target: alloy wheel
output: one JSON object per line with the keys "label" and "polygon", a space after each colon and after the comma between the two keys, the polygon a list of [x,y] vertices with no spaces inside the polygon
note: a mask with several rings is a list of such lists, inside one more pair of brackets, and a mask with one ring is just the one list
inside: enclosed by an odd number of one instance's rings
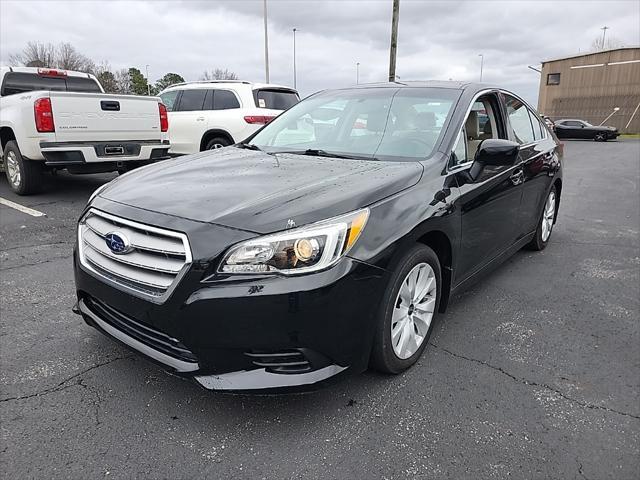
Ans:
{"label": "alloy wheel", "polygon": [[556,201],[555,192],[551,191],[549,195],[545,205],[542,220],[542,229],[541,236],[543,241],[546,242],[550,236],[553,225],[555,214]]}
{"label": "alloy wheel", "polygon": [[437,291],[436,275],[433,269],[428,263],[420,263],[409,272],[402,283],[396,299],[391,321],[391,340],[394,352],[399,359],[408,359],[419,349],[427,335],[433,318],[436,305]]}
{"label": "alloy wheel", "polygon": [[15,152],[10,150],[6,154],[6,163],[7,175],[10,182],[17,189],[21,184],[22,179],[21,176],[20,168]]}

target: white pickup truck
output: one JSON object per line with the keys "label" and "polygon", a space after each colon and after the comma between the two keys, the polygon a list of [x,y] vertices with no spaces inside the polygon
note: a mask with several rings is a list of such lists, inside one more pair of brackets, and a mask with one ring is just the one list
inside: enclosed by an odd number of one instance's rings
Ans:
{"label": "white pickup truck", "polygon": [[102,87],[94,76],[86,73],[34,67],[0,67],[0,149],[3,159],[2,163],[10,186],[16,193],[23,195],[37,191],[41,184],[41,174],[45,171],[65,169],[71,173],[100,173],[112,171],[123,172],[144,164],[167,158],[170,145],[168,134],[168,117],[166,109],[158,97],[105,94]]}

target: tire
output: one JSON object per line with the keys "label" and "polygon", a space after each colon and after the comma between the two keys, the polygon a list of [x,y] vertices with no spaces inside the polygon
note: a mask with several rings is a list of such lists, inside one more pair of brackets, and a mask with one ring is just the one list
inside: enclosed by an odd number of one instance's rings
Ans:
{"label": "tire", "polygon": [[231,143],[227,138],[219,136],[208,139],[205,145],[205,150],[212,150],[225,147],[231,145],[232,141]]}
{"label": "tire", "polygon": [[594,138],[595,141],[603,142],[607,140],[607,135],[604,133],[597,133]]}
{"label": "tire", "polygon": [[545,201],[538,225],[534,236],[530,243],[526,247],[537,252],[545,249],[550,238],[555,220],[557,209],[557,194],[555,186],[552,187]]}
{"label": "tire", "polygon": [[[427,345],[437,313],[442,289],[441,270],[438,258],[432,249],[424,245],[416,245],[401,258],[392,274],[382,299],[377,319],[376,328],[370,363],[372,367],[381,372],[397,374],[412,366],[418,359]],[[435,281],[435,286],[431,285],[425,290],[426,294],[421,300],[415,296],[407,300],[411,290],[409,282],[416,269],[430,281]],[[424,276],[418,276],[418,283],[423,285]],[[421,316],[421,308],[414,308],[420,304],[424,310]],[[415,347],[403,350],[402,346]],[[405,336],[409,341],[403,344]],[[399,332],[393,335],[392,330]]]}
{"label": "tire", "polygon": [[41,176],[42,172],[42,166],[39,162],[24,159],[15,141],[10,141],[5,144],[4,155],[5,172],[10,188],[19,195],[28,195],[36,192],[40,189],[42,180]]}

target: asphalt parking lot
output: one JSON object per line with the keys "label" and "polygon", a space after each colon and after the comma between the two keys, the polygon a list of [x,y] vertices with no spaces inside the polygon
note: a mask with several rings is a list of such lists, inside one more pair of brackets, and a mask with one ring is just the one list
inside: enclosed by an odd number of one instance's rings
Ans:
{"label": "asphalt parking lot", "polygon": [[454,298],[448,312],[439,319],[426,352],[416,366],[401,376],[391,377],[368,372],[311,394],[278,396],[229,395],[206,391],[194,384],[165,374],[163,370],[99,334],[70,311],[75,299],[71,260],[76,220],[90,193],[114,175],[62,176],[50,180],[46,194],[20,198],[11,193],[4,178],[0,180],[0,196],[47,214],[36,218],[0,204],[0,247],[2,296],[0,306],[0,472],[4,478],[249,478],[398,479],[413,478],[640,479],[640,192],[640,140],[610,142],[565,142],[565,176],[559,218],[548,249],[540,253],[521,251],[470,290]]}

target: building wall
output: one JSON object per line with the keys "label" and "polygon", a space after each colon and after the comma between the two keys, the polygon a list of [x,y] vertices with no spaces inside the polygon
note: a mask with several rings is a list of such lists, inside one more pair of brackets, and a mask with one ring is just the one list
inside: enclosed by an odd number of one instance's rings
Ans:
{"label": "building wall", "polygon": [[[606,121],[606,125],[615,126],[622,132],[631,133],[640,133],[640,107],[636,113],[630,125],[626,127],[634,111],[640,103],[640,62],[621,64],[611,64],[617,62],[626,62],[640,59],[640,48],[623,48],[546,62],[543,62],[537,111],[554,119],[567,118],[579,118],[597,125],[613,112],[614,107],[620,107],[618,111]],[[549,73],[560,73],[560,85],[546,85]],[[584,68],[570,68],[598,64],[604,65]]]}

